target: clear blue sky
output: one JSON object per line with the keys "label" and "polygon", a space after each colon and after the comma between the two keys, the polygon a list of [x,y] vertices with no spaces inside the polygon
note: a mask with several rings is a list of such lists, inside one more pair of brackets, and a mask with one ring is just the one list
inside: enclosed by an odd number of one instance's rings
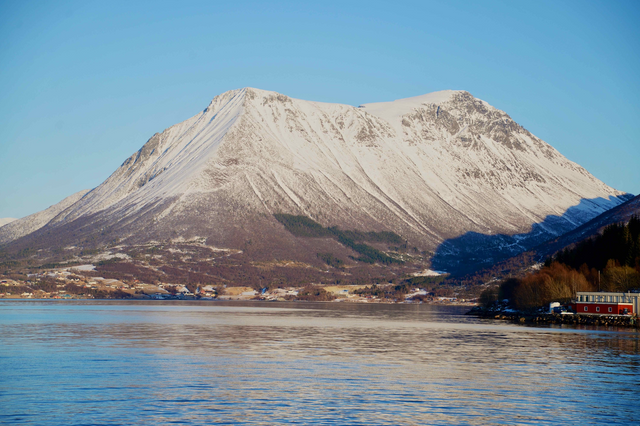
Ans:
{"label": "clear blue sky", "polygon": [[312,5],[299,1],[229,2],[97,1],[0,1],[0,217],[22,217],[45,208],[79,190],[99,185],[152,135],[205,109],[212,97],[228,90],[249,86],[275,91],[301,99],[358,105],[366,102],[387,101],[445,89],[463,89],[510,114],[516,121],[614,188],[640,194],[640,1],[419,1],[415,2],[325,1]]}

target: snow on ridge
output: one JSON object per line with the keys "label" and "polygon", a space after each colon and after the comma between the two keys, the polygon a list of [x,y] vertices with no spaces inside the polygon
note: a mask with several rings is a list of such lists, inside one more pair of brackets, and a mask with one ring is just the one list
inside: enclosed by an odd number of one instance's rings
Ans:
{"label": "snow on ridge", "polygon": [[[496,223],[505,223],[499,232],[523,230],[523,224],[542,221],[546,215],[562,215],[571,206],[583,199],[619,194],[587,173],[582,173],[558,153],[540,152],[553,149],[520,127],[504,113],[463,91],[446,91],[388,103],[368,104],[362,109],[339,104],[326,104],[294,99],[273,92],[257,92],[262,101],[255,102],[244,118],[252,120],[251,129],[260,132],[262,144],[268,140],[282,157],[271,159],[280,164],[284,158],[288,170],[278,173],[279,179],[271,184],[277,187],[294,171],[313,174],[315,183],[308,183],[304,188],[300,182],[290,184],[287,190],[310,192],[309,185],[319,185],[313,191],[325,191],[315,177],[330,175],[332,183],[348,200],[366,196],[414,229],[429,230],[434,217],[426,217],[425,208],[439,205],[440,212],[431,212],[440,218],[458,216],[460,220],[482,229],[496,230]],[[431,107],[433,114],[424,115],[421,110],[409,116],[401,132],[398,114]],[[375,105],[385,113],[368,115],[367,106]],[[600,206],[603,211],[620,201],[609,200]],[[291,208],[307,210],[297,197]],[[250,139],[250,133],[233,141],[234,145]],[[259,164],[264,158],[259,155],[251,159],[250,164]],[[269,188],[259,188],[258,193],[269,193]],[[514,149],[523,151],[514,157]],[[282,190],[284,199],[291,198]],[[389,133],[389,126],[397,128]]]}
{"label": "snow on ridge", "polygon": [[71,220],[84,215],[98,212],[118,203],[126,198],[128,204],[146,205],[162,199],[181,195],[199,186],[194,181],[206,166],[207,162],[215,152],[227,132],[242,112],[246,89],[238,89],[216,96],[204,111],[155,135],[137,152],[130,157],[104,182],[90,193],[76,211],[66,219]]}
{"label": "snow on ridge", "polygon": [[451,90],[444,90],[413,97],[400,99],[388,102],[370,103],[361,105],[360,108],[371,114],[379,117],[389,122],[392,122],[424,104],[441,104],[449,101],[454,94],[459,93],[463,93],[463,91]]}
{"label": "snow on ridge", "polygon": [[[144,207],[159,201],[171,199],[172,204],[154,217],[159,222],[177,216],[184,218],[185,227],[196,218],[188,216],[190,211],[212,211],[216,205],[237,204],[246,212],[272,213],[277,211],[315,216],[322,212],[326,224],[339,225],[347,217],[374,227],[415,235],[432,245],[467,231],[487,233],[517,233],[550,215],[561,215],[585,198],[606,198],[616,192],[521,128],[504,113],[462,91],[449,90],[390,102],[366,104],[361,107],[299,100],[274,92],[251,88],[230,90],[215,97],[200,113],[155,135],[104,182],[55,220],[66,221],[112,208],[118,211],[117,217],[136,215]],[[578,219],[582,221],[616,204],[617,200],[606,200],[585,209]],[[232,226],[236,217],[217,216],[216,227]],[[193,206],[194,200],[206,200],[209,205]]]}
{"label": "snow on ridge", "polygon": [[76,203],[90,191],[88,190],[82,190],[68,197],[44,210],[6,224],[0,228],[0,244],[2,244],[16,239],[33,232],[45,226],[57,216]]}
{"label": "snow on ridge", "polygon": [[1,227],[14,221],[18,219],[16,218],[0,218],[0,227]]}

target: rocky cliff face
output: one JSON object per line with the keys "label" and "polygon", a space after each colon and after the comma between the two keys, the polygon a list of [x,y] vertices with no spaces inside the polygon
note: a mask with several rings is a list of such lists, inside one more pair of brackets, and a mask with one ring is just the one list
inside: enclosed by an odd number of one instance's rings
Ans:
{"label": "rocky cliff face", "polygon": [[[514,122],[508,115],[463,91],[446,91],[397,101],[356,107],[296,100],[277,93],[248,88],[220,94],[199,114],[152,137],[139,151],[130,157],[106,181],[49,221],[45,228],[61,244],[70,244],[79,239],[131,241],[204,238],[213,247],[241,248],[249,242],[260,247],[260,257],[311,257],[314,248],[291,236],[272,215],[282,213],[308,216],[325,226],[372,231],[391,230],[402,236],[419,252],[434,252],[445,242],[467,234],[518,236],[516,248],[507,240],[499,245],[510,253],[568,231],[626,200],[629,196],[612,189]],[[47,238],[43,232],[33,234],[30,244]],[[481,253],[483,243],[466,249]],[[461,262],[456,258],[447,264],[453,268]],[[447,252],[456,254],[454,246]]]}

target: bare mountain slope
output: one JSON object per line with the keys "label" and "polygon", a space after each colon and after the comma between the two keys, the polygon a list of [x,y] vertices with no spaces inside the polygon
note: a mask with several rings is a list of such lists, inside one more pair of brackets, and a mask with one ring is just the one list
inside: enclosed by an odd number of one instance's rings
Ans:
{"label": "bare mountain slope", "polygon": [[[391,230],[401,235],[420,250],[433,251],[445,241],[470,232],[486,235],[524,235],[518,243],[527,249],[527,234],[537,222],[543,235],[553,237],[574,228],[629,198],[604,184],[517,124],[506,114],[462,91],[446,91],[402,100],[356,107],[296,100],[277,93],[247,88],[219,94],[203,112],[154,136],[103,183],[52,220],[43,231],[24,241],[34,245],[51,238],[63,245],[77,239],[134,241],[205,237],[210,245],[240,249],[249,242],[262,247],[262,257],[308,257],[313,254],[313,245],[293,237],[272,217],[275,212],[309,216],[325,226],[337,225],[345,229]],[[544,222],[548,216],[558,216],[558,221]]]}

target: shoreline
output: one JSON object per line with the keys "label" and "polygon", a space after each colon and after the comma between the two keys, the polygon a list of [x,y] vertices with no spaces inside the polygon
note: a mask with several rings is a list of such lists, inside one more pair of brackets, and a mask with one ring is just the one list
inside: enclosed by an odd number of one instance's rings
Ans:
{"label": "shoreline", "polygon": [[278,303],[289,303],[293,304],[302,303],[324,303],[329,304],[333,303],[354,304],[376,304],[399,305],[418,305],[422,304],[427,305],[457,306],[476,307],[476,303],[468,302],[432,301],[403,301],[399,302],[378,300],[360,300],[338,299],[327,301],[293,300],[273,300],[242,298],[174,298],[159,299],[148,297],[116,298],[96,298],[80,297],[58,298],[12,297],[0,296],[0,301],[6,300],[17,301],[57,301],[61,302],[68,301],[91,300],[92,301],[124,301],[177,302],[260,302],[265,304]]}
{"label": "shoreline", "polygon": [[142,298],[108,298],[100,299],[83,297],[69,298],[38,298],[0,297],[0,301],[7,300],[24,302],[37,301],[51,301],[62,302],[83,300],[113,302],[185,302],[259,302],[266,305],[274,303],[285,303],[293,305],[297,304],[318,303],[328,304],[335,303],[402,305],[459,306],[473,307],[463,315],[474,316],[482,319],[499,320],[521,325],[570,325],[577,326],[581,325],[592,326],[619,327],[632,330],[640,330],[640,318],[629,315],[599,315],[571,314],[567,315],[542,313],[533,313],[511,312],[496,310],[488,310],[470,302],[459,302],[441,301],[399,302],[376,300],[359,301],[344,299],[337,299],[329,301],[289,300],[275,300],[232,298],[176,298],[166,299]]}
{"label": "shoreline", "polygon": [[492,311],[477,306],[465,314],[485,319],[496,319],[519,324],[547,324],[551,325],[555,324],[578,325],[603,326],[622,327],[632,329],[640,329],[640,318],[630,315],[603,315],[567,314],[563,315],[559,314],[538,313],[534,314],[518,312]]}

